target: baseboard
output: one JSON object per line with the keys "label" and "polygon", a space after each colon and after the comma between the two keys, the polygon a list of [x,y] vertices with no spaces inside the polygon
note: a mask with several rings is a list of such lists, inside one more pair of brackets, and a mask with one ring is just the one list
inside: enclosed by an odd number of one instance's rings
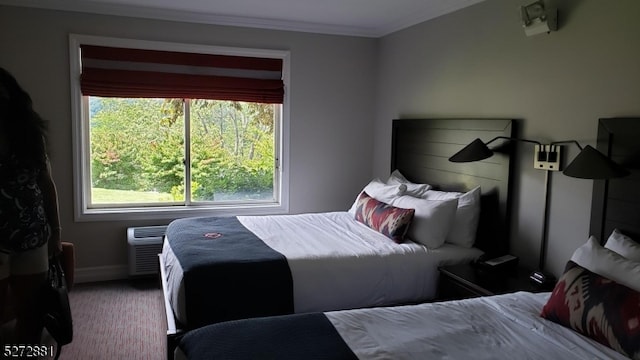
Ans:
{"label": "baseboard", "polygon": [[74,283],[81,283],[105,281],[127,279],[128,277],[128,265],[116,265],[114,266],[86,267],[82,268],[76,268],[75,271]]}

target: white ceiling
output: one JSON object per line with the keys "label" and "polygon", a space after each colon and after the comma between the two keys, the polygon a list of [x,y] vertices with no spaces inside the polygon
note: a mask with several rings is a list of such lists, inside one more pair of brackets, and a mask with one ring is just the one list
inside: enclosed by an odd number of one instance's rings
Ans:
{"label": "white ceiling", "polygon": [[118,15],[181,21],[286,30],[372,37],[378,37],[460,9],[485,0],[0,0],[0,4],[23,6],[114,15]]}

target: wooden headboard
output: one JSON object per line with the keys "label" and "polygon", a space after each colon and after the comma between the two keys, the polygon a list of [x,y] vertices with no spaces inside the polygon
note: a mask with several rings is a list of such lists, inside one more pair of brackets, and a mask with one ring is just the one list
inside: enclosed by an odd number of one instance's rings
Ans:
{"label": "wooden headboard", "polygon": [[597,145],[597,149],[610,158],[630,171],[631,175],[622,178],[607,180],[594,180],[592,204],[590,234],[595,236],[604,244],[613,229],[617,228],[625,234],[640,242],[640,118],[607,118],[599,120]]}
{"label": "wooden headboard", "polygon": [[510,160],[514,147],[503,141],[492,142],[495,155],[483,161],[468,163],[453,163],[448,161],[449,157],[477,138],[486,142],[498,136],[513,137],[515,130],[514,121],[501,119],[398,119],[393,121],[392,136],[392,150],[391,171],[398,169],[412,182],[429,184],[440,190],[465,192],[479,185],[482,191],[481,214],[475,245],[489,255],[500,255],[508,253],[510,202],[510,177],[511,171]]}

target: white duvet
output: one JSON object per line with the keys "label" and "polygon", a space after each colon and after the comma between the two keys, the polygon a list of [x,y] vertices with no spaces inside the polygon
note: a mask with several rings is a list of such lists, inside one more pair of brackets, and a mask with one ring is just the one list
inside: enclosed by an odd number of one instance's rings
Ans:
{"label": "white duvet", "polygon": [[[294,215],[262,216],[238,216],[240,222],[268,245],[286,257],[293,277],[295,313],[325,311],[416,302],[435,298],[439,266],[472,261],[480,255],[482,251],[447,244],[437,249],[430,250],[422,245],[408,241],[398,245],[383,235],[354,220],[348,212],[331,212]],[[186,323],[182,277],[182,270],[167,241],[165,241],[162,256],[165,264],[170,302],[179,321]]]}
{"label": "white duvet", "polygon": [[510,360],[539,359],[627,359],[620,354],[567,328],[543,319],[539,315],[550,293],[537,294],[520,292],[512,294],[438,303],[382,308],[331,312],[325,313],[338,332],[359,359],[364,360],[392,359],[396,360],[453,359],[505,359]]}

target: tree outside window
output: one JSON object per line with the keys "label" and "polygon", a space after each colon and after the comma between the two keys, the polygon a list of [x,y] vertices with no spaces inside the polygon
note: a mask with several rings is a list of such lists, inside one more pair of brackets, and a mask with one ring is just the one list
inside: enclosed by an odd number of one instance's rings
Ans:
{"label": "tree outside window", "polygon": [[249,102],[194,99],[123,98],[89,96],[91,184],[91,206],[100,207],[119,206],[123,204],[164,205],[208,203],[275,201],[276,195],[276,127],[281,105]]}

